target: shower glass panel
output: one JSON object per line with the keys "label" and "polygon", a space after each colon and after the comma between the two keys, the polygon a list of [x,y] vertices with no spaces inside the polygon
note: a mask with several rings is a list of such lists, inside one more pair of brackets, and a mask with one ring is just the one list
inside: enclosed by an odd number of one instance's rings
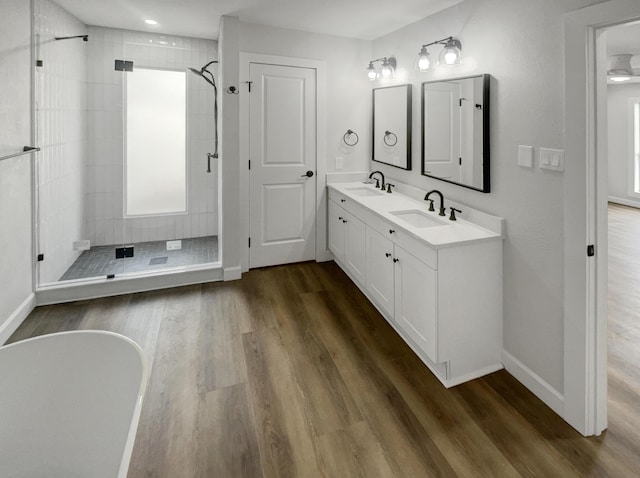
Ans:
{"label": "shower glass panel", "polygon": [[[188,68],[199,69],[217,57],[217,43],[213,41],[115,29],[87,26],[51,0],[34,0],[34,52],[39,66],[35,67],[34,115],[37,144],[43,149],[36,155],[37,235],[37,253],[44,259],[38,262],[38,285],[42,286],[115,277],[163,273],[170,270],[218,266],[219,174],[217,160],[212,157],[215,147],[214,88],[200,77],[191,73]],[[87,34],[87,38],[54,39]]]}
{"label": "shower glass panel", "polygon": [[123,59],[132,63],[133,71],[125,73],[123,141],[124,157],[123,166],[124,192],[123,217],[126,244],[134,245],[134,257],[126,260],[125,271],[132,273],[195,266],[218,261],[218,206],[217,202],[218,164],[206,156],[213,152],[215,131],[214,108],[214,89],[201,78],[189,72],[189,68],[196,68],[212,60],[217,55],[215,43],[210,41],[126,31],[122,33]]}

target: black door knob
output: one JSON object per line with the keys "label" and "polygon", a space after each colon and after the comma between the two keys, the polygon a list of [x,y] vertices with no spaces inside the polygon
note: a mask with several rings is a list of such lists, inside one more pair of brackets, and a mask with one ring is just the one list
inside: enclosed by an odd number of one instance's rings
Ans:
{"label": "black door knob", "polygon": [[313,171],[309,170],[304,174],[300,176],[303,177],[307,177],[309,178],[313,176],[314,175]]}

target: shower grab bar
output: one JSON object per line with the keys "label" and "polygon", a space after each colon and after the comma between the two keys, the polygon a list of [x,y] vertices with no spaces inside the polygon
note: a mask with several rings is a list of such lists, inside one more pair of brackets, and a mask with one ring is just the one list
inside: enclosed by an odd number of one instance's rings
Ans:
{"label": "shower grab bar", "polygon": [[35,151],[40,151],[40,147],[24,146],[22,151],[17,153],[12,154],[0,157],[0,161],[16,157]]}

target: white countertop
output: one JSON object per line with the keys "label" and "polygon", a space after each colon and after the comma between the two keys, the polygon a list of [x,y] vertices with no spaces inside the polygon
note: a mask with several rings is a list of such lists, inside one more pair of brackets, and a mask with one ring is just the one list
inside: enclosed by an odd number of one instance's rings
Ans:
{"label": "white countertop", "polygon": [[[462,214],[457,214],[457,221],[449,221],[449,208],[446,216],[438,216],[439,200],[438,195],[432,195],[436,212],[429,212],[427,202],[414,199],[397,192],[387,193],[375,188],[374,184],[367,184],[359,182],[335,183],[328,184],[328,188],[333,189],[354,201],[380,217],[418,239],[424,241],[434,248],[450,247],[472,242],[501,239],[502,235],[467,221],[463,218],[465,213],[464,206],[456,207],[462,210]],[[416,227],[392,213],[400,211],[417,211],[443,224],[441,225],[426,227]],[[363,188],[370,190],[372,195],[362,195]]]}

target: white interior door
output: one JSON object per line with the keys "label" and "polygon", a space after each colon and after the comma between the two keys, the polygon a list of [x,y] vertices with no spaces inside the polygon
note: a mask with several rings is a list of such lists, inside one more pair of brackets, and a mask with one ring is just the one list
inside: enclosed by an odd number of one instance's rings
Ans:
{"label": "white interior door", "polygon": [[315,69],[266,64],[250,63],[251,90],[250,103],[250,239],[249,268],[310,260],[315,258],[316,138],[316,73]]}
{"label": "white interior door", "polygon": [[424,105],[424,166],[426,174],[459,182],[461,178],[461,168],[460,164],[461,150],[460,138],[461,118],[460,114],[461,94],[460,84],[455,82],[428,83],[424,85],[423,97]]}

